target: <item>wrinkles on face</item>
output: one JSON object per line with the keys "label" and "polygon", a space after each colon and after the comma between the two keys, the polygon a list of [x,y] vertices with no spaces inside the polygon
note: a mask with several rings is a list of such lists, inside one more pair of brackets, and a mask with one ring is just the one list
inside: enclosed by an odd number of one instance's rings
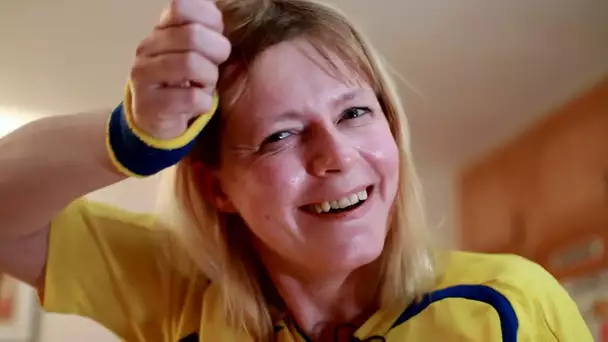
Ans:
{"label": "wrinkles on face", "polygon": [[[333,66],[321,68],[322,58],[311,59],[316,50],[303,41],[284,42],[271,48],[260,56],[247,77],[246,90],[239,93],[225,118],[221,144],[222,162],[217,174],[222,188],[261,245],[278,258],[289,260],[308,268],[330,268],[359,263],[380,253],[386,233],[385,226],[398,181],[398,151],[384,113],[373,88],[338,60],[333,61],[334,65],[340,67],[343,77],[337,77],[328,72]],[[359,219],[350,221],[330,220],[311,214],[305,210],[307,205],[342,197],[355,190],[369,187],[375,189],[370,200],[368,213]],[[227,91],[221,95],[225,98],[231,94]]]}

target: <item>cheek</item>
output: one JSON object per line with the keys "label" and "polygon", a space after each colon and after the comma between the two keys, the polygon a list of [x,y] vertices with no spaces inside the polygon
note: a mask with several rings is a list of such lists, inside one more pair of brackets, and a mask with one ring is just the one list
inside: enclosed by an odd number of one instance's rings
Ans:
{"label": "cheek", "polygon": [[399,165],[400,157],[398,147],[387,125],[383,125],[379,127],[363,141],[360,143],[360,149],[365,157],[375,170],[385,181],[389,181],[396,184],[399,174]]}
{"label": "cheek", "polygon": [[273,221],[285,216],[287,210],[290,210],[302,188],[305,178],[305,171],[300,162],[294,158],[277,158],[272,156],[258,161],[248,167],[232,172],[231,181],[226,182],[227,194],[239,213],[252,225],[262,220],[266,221]]}
{"label": "cheek", "polygon": [[283,228],[294,226],[292,211],[299,194],[302,190],[305,177],[305,170],[296,162],[288,158],[270,158],[260,161],[247,168],[234,173],[232,177],[233,181],[228,185],[229,189],[228,197],[232,202],[236,210],[246,223],[253,234],[267,245],[276,245],[288,238],[290,229]]}
{"label": "cheek", "polygon": [[260,193],[266,196],[268,200],[289,205],[295,200],[295,196],[299,193],[306,177],[306,172],[300,161],[295,158],[277,158],[272,157],[259,163],[245,172],[244,178],[248,178],[248,182],[251,182],[253,187]]}

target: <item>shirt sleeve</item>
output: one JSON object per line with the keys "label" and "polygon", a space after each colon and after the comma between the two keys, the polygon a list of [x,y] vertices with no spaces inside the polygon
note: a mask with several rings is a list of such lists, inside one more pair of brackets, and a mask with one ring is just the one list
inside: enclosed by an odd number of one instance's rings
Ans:
{"label": "shirt sleeve", "polygon": [[202,300],[202,292],[208,282],[182,254],[169,230],[155,228],[154,216],[131,213],[109,205],[79,199],[68,206],[51,222],[49,248],[47,259],[43,297],[43,308],[50,312],[79,315],[93,319],[127,341],[173,341],[196,330],[200,321],[199,313]]}
{"label": "shirt sleeve", "polygon": [[541,266],[523,258],[514,256],[508,267],[510,270],[502,274],[497,281],[491,286],[508,295],[515,307],[519,322],[519,338],[525,341],[578,342],[593,342],[593,337],[576,304],[561,284],[548,272]]}

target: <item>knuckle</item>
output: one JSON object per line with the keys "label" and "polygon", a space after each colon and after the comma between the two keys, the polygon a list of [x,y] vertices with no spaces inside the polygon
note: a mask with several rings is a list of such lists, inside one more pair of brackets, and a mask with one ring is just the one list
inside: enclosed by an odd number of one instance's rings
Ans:
{"label": "knuckle", "polygon": [[232,45],[228,39],[225,37],[223,35],[219,45],[218,52],[222,61],[226,61],[229,57],[231,53],[232,49]]}
{"label": "knuckle", "polygon": [[186,72],[190,73],[195,72],[198,68],[199,61],[198,59],[200,58],[196,53],[192,52],[188,52],[183,54],[183,57],[182,64]]}
{"label": "knuckle", "polygon": [[135,62],[134,62],[130,71],[130,78],[136,80],[142,77],[145,73],[146,69],[145,65],[141,60],[137,59],[136,60]]}
{"label": "knuckle", "polygon": [[195,89],[189,88],[191,89],[185,89],[184,97],[184,101],[190,106],[191,106],[196,103],[197,99],[197,94]]}
{"label": "knuckle", "polygon": [[208,86],[216,86],[219,79],[219,68],[215,66],[214,66],[209,69],[209,82]]}
{"label": "knuckle", "polygon": [[196,93],[196,97],[193,104],[197,112],[208,112],[212,107],[212,96],[204,91],[199,89]]}
{"label": "knuckle", "polygon": [[219,69],[211,60],[203,59],[196,70],[197,79],[202,82],[204,86],[208,87],[209,85],[214,87],[217,83],[219,76]]}
{"label": "knuckle", "polygon": [[189,48],[195,48],[197,45],[198,38],[200,35],[200,29],[197,24],[191,23],[183,27],[183,36],[184,44]]}
{"label": "knuckle", "polygon": [[201,15],[200,18],[202,23],[211,28],[215,30],[223,30],[223,16],[221,11],[218,7],[215,1],[204,1],[199,3],[200,5],[200,11]]}
{"label": "knuckle", "polygon": [[202,89],[202,91],[211,97],[215,92],[216,87],[208,86]]}
{"label": "knuckle", "polygon": [[217,6],[215,3],[212,3],[210,9],[208,13],[210,23],[209,24],[213,27],[221,32],[223,31],[224,27],[223,19],[223,15],[221,11]]}
{"label": "knuckle", "polygon": [[168,10],[171,16],[173,17],[178,15],[183,12],[184,4],[185,0],[171,0],[168,6]]}
{"label": "knuckle", "polygon": [[141,41],[137,46],[135,51],[135,55],[138,56],[142,54],[145,51],[150,39],[151,38],[147,37]]}
{"label": "knuckle", "polygon": [[153,52],[158,45],[163,36],[162,31],[154,29],[145,36],[139,43],[136,48],[135,55],[136,57],[140,56],[147,55]]}

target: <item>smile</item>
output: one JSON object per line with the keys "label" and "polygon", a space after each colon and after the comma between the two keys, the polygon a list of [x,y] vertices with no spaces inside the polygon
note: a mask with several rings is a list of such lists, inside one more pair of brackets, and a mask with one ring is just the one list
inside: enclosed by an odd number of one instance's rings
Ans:
{"label": "smile", "polygon": [[356,208],[363,204],[367,200],[372,189],[371,185],[370,187],[362,190],[345,196],[337,199],[329,200],[323,202],[310,205],[307,209],[312,212],[319,214],[333,213],[337,213],[351,210]]}

